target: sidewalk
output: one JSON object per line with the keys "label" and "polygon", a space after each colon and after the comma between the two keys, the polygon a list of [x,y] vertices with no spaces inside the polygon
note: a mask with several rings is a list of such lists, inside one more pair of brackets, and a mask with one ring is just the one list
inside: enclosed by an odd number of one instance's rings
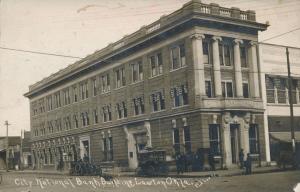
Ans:
{"label": "sidewalk", "polygon": [[[186,172],[182,174],[178,174],[175,172],[170,172],[167,177],[176,177],[185,178],[206,177],[212,176],[219,177],[225,177],[242,175],[246,174],[244,169],[232,168],[234,169],[224,170],[209,171],[193,172]],[[27,174],[45,175],[43,174],[52,175],[68,175],[68,173],[66,172],[57,171],[53,170],[28,170],[16,171],[12,170],[8,172],[10,173]],[[252,174],[258,174],[274,172],[285,171],[275,166],[271,166],[267,167],[254,167],[252,170]],[[135,172],[127,172],[113,173],[107,172],[109,173],[105,173],[105,175],[109,175],[115,177],[136,177]],[[7,171],[3,170],[0,170],[0,174],[1,172],[3,173]]]}

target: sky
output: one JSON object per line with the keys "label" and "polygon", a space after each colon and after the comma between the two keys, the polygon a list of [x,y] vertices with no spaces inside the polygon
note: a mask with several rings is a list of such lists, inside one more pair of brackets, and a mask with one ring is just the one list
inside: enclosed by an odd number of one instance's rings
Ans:
{"label": "sky", "polygon": [[[164,14],[168,14],[178,9],[189,0],[82,0],[0,0],[0,136],[6,136],[5,120],[9,121],[9,135],[20,135],[22,130],[30,130],[29,100],[22,95],[28,91],[30,85],[75,62],[79,58],[63,57],[9,50],[5,48],[42,52],[79,57],[83,57],[105,47],[110,43],[118,40],[124,36],[138,30],[141,26],[149,24],[158,19]],[[259,41],[269,40],[264,42],[289,46],[300,47],[300,0],[203,0],[202,3],[217,3],[221,6],[228,7],[238,7],[242,10],[255,10],[258,22],[264,23],[268,21],[270,25],[267,31],[259,33]],[[286,35],[278,36],[287,32]]]}

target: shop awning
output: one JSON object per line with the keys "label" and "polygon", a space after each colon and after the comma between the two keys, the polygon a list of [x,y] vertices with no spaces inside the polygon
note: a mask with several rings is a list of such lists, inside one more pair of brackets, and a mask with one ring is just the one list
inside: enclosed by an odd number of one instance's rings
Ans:
{"label": "shop awning", "polygon": [[[270,132],[270,139],[273,139],[277,141],[290,142],[291,142],[291,132]],[[295,140],[296,142],[300,142],[300,132],[295,132]]]}

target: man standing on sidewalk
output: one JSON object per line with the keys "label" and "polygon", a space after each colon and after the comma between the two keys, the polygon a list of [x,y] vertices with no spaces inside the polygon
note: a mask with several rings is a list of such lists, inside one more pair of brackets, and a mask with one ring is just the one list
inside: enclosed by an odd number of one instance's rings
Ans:
{"label": "man standing on sidewalk", "polygon": [[251,174],[252,172],[252,160],[249,152],[247,155],[246,164],[245,162],[246,166],[245,164],[246,168],[246,174]]}
{"label": "man standing on sidewalk", "polygon": [[243,169],[244,165],[244,152],[242,148],[239,153],[239,157],[240,169]]}

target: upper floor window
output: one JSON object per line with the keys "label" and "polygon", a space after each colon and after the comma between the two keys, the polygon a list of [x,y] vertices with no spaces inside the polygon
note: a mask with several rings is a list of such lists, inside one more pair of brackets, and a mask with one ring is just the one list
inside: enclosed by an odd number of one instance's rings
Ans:
{"label": "upper floor window", "polygon": [[120,68],[115,71],[116,83],[116,88],[119,88],[126,85],[125,74],[125,70],[124,68]]}
{"label": "upper floor window", "polygon": [[184,106],[182,105],[187,105],[188,103],[188,94],[187,85],[182,85],[175,87],[171,88],[171,96],[173,99],[173,106],[175,107]]}
{"label": "upper floor window", "polygon": [[207,41],[203,41],[202,45],[203,51],[203,60],[204,64],[209,64],[211,60],[211,50],[210,52],[211,47],[209,42]]}
{"label": "upper floor window", "polygon": [[78,118],[77,114],[74,114],[73,119],[74,117],[74,122],[75,128],[78,128],[79,126]]}
{"label": "upper floor window", "polygon": [[69,89],[67,89],[63,91],[64,103],[66,105],[70,104],[71,100],[70,102],[70,93]]}
{"label": "upper floor window", "polygon": [[232,45],[226,44],[224,44],[220,43],[219,46],[219,51],[220,65],[227,66],[232,66],[233,60],[233,49]]}
{"label": "upper floor window", "polygon": [[98,86],[97,83],[97,79],[95,78],[93,79],[92,80],[93,92],[93,96],[96,96],[97,94],[98,89],[97,91]]}
{"label": "upper floor window", "polygon": [[157,54],[150,56],[150,60],[151,72],[151,76],[154,77],[158,75],[161,75],[163,72],[163,64],[162,55],[161,53],[157,53]]}
{"label": "upper floor window", "polygon": [[53,133],[54,131],[53,125],[52,121],[48,121],[47,123],[48,127],[48,131],[49,133]]}
{"label": "upper floor window", "polygon": [[142,61],[139,61],[133,64],[131,64],[132,72],[132,82],[137,82],[143,80],[143,66]]}
{"label": "upper floor window", "polygon": [[49,111],[53,109],[52,96],[51,95],[47,97],[47,106]]}
{"label": "upper floor window", "polygon": [[96,109],[95,108],[93,112],[94,116],[94,124],[98,124],[99,121],[98,116],[98,110]]}
{"label": "upper floor window", "polygon": [[246,67],[248,66],[247,61],[247,47],[243,46],[241,46],[240,49],[240,53],[241,67],[247,68]]}
{"label": "upper floor window", "polygon": [[101,79],[102,79],[102,93],[105,93],[110,91],[110,78],[109,74],[105,74],[107,75],[103,75]]}
{"label": "upper floor window", "polygon": [[233,97],[233,85],[232,81],[222,81],[221,85],[222,87],[222,96],[225,97]]}
{"label": "upper floor window", "polygon": [[85,82],[80,85],[81,91],[81,99],[83,100],[88,98],[88,91],[89,93],[88,86],[88,82]]}
{"label": "upper floor window", "polygon": [[152,111],[157,112],[155,111],[160,111],[165,109],[165,98],[163,92],[161,91],[162,92],[158,92],[151,94],[152,107]]}
{"label": "upper floor window", "polygon": [[206,96],[209,98],[213,97],[212,96],[212,85],[210,80],[206,80],[205,82],[205,86]]}
{"label": "upper floor window", "polygon": [[127,117],[127,107],[125,102],[124,101],[116,104],[116,110],[118,115],[118,119],[122,119]]}
{"label": "upper floor window", "polygon": [[58,92],[54,94],[55,104],[56,108],[61,107],[61,103],[60,92]]}
{"label": "upper floor window", "polygon": [[145,111],[144,98],[142,95],[141,97],[137,97],[133,99],[134,109],[134,113],[135,115],[139,115],[144,114]]}
{"label": "upper floor window", "polygon": [[249,86],[248,82],[243,82],[243,97],[245,98],[249,98]]}
{"label": "upper floor window", "polygon": [[172,70],[174,70],[185,66],[186,65],[185,48],[184,44],[180,44],[179,46],[174,46],[176,47],[171,48],[171,54]]}
{"label": "upper floor window", "polygon": [[71,127],[70,117],[68,116],[64,118],[65,126],[66,131],[67,130],[72,128]]}
{"label": "upper floor window", "polygon": [[73,87],[73,101],[76,102],[78,101],[78,92],[77,87]]}
{"label": "upper floor window", "polygon": [[103,122],[107,122],[112,120],[112,118],[111,105],[107,105],[102,107],[103,115]]}

